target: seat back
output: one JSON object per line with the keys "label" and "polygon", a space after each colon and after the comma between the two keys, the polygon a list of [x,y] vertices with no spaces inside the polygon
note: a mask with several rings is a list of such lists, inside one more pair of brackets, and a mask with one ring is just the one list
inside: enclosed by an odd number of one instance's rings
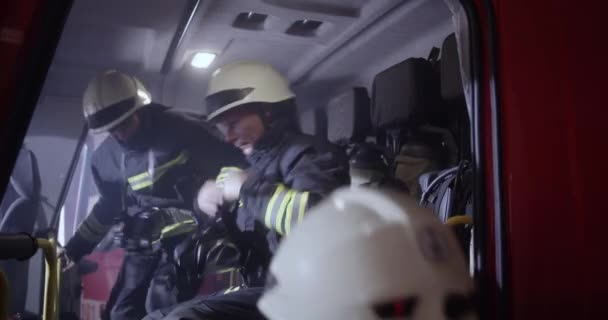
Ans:
{"label": "seat back", "polygon": [[[458,156],[459,164],[448,169],[440,171],[430,172],[422,175],[419,180],[422,193],[420,206],[431,208],[436,215],[444,222],[452,217],[462,215],[472,216],[473,194],[473,171],[470,165],[470,125],[460,71],[460,65],[457,48],[456,38],[453,33],[445,39],[442,48],[442,55],[440,66],[441,95],[446,107],[446,112],[449,116],[448,128],[453,134],[458,144]],[[469,253],[472,225],[458,226],[455,230],[466,255]]]}
{"label": "seat back", "polygon": [[22,148],[10,179],[10,193],[2,200],[2,208],[6,208],[3,213],[0,223],[0,232],[33,232],[34,226],[40,210],[41,202],[41,195],[40,191],[41,187],[39,170],[37,160],[33,152],[25,148]]}
{"label": "seat back", "polygon": [[458,158],[470,160],[471,149],[470,136],[470,121],[464,93],[460,68],[460,62],[455,34],[451,34],[443,41],[440,68],[441,96],[446,107],[446,111],[449,115],[449,120],[448,127],[458,144],[459,151]]}
{"label": "seat back", "polygon": [[[29,233],[33,232],[38,215],[41,211],[41,188],[40,177],[37,160],[33,152],[26,148],[22,148],[19,155],[11,176],[9,185],[0,205],[0,232],[13,233],[19,233],[24,232]],[[28,261],[3,261],[0,266],[6,274],[11,286],[11,290],[10,313],[23,312],[25,309],[27,294],[28,272],[23,271],[29,269],[29,265]]]}
{"label": "seat back", "polygon": [[[458,141],[460,153],[458,159],[460,163],[447,170],[426,173],[420,177],[419,182],[424,194],[421,205],[430,207],[444,221],[454,215],[470,214],[471,209],[465,210],[466,205],[471,202],[472,172],[468,165],[470,150],[470,127],[460,72],[460,65],[457,48],[456,38],[453,33],[445,39],[442,48],[442,56],[440,64],[441,75],[440,73],[441,93],[446,107],[446,111],[450,116],[449,129],[454,135]],[[458,183],[456,172],[460,172],[460,183]],[[461,172],[464,166],[466,171]]]}
{"label": "seat back", "polygon": [[370,133],[371,126],[370,109],[370,99],[366,88],[360,87],[355,87],[335,97],[329,101],[327,108],[327,121],[332,125],[328,127],[328,139],[330,142],[342,145],[354,143],[363,143]]}
{"label": "seat back", "polygon": [[410,58],[383,71],[376,75],[373,82],[372,97],[372,123],[377,128],[385,131],[393,129],[414,129],[421,125],[430,121],[440,108],[439,89],[438,80],[431,63],[423,58]]}
{"label": "seat back", "polygon": [[464,102],[464,93],[460,69],[460,65],[456,38],[455,34],[450,34],[444,41],[442,45],[440,67],[440,80],[441,96],[445,101],[454,103],[455,102]]}
{"label": "seat back", "polygon": [[440,98],[439,81],[435,68],[429,60],[421,58],[410,58],[381,72],[374,78],[372,98],[372,123],[376,130],[378,137],[378,143],[388,148],[394,156],[392,165],[394,177],[406,184],[412,195],[419,196],[421,192],[418,182],[419,176],[425,172],[437,170],[447,162],[448,152],[443,134],[433,129],[436,125],[444,122],[441,113],[443,106]]}
{"label": "seat back", "polygon": [[349,157],[349,167],[351,185],[355,186],[362,185],[367,185],[388,175],[388,167],[383,162],[380,154],[375,152],[376,150],[364,141],[369,137],[371,130],[371,122],[370,99],[366,88],[360,87],[355,87],[336,96],[329,101],[326,111],[327,121],[332,125],[328,127],[328,140],[333,143],[341,146],[345,148]]}

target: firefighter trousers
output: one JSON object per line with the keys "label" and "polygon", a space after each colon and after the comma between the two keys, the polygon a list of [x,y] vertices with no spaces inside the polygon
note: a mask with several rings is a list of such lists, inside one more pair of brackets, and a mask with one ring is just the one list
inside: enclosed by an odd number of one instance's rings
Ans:
{"label": "firefighter trousers", "polygon": [[201,296],[177,305],[171,308],[156,311],[149,314],[144,320],[158,320],[162,319],[167,320],[263,320],[265,319],[258,310],[256,304],[263,292],[263,288],[244,288],[226,294],[222,293],[218,293],[208,296]]}
{"label": "firefighter trousers", "polygon": [[111,291],[110,296],[102,315],[102,320],[138,320],[142,318],[147,314],[146,309],[146,298],[149,287],[160,260],[160,254],[155,253],[128,251],[124,258],[118,277]]}

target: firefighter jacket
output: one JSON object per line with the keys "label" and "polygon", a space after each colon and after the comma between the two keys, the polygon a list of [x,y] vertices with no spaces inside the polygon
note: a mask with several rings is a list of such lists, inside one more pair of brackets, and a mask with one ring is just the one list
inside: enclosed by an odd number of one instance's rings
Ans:
{"label": "firefighter jacket", "polygon": [[223,142],[215,136],[206,124],[199,119],[175,112],[164,106],[153,104],[142,109],[140,127],[129,145],[123,145],[110,136],[95,151],[92,157],[92,175],[100,196],[89,215],[79,227],[76,233],[66,246],[66,253],[71,259],[78,260],[93,249],[117,221],[123,218],[135,215],[150,208],[159,208],[168,207],[192,210],[192,203],[198,189],[205,180],[215,177],[224,165],[247,166],[239,150]]}
{"label": "firefighter jacket", "polygon": [[315,137],[284,129],[269,133],[264,140],[248,158],[250,165],[248,177],[241,188],[239,206],[235,222],[241,231],[247,232],[261,229],[265,231],[270,253],[275,251],[282,236],[286,235],[303,219],[307,209],[316,204],[323,198],[339,187],[349,184],[348,161],[344,151],[338,147]]}

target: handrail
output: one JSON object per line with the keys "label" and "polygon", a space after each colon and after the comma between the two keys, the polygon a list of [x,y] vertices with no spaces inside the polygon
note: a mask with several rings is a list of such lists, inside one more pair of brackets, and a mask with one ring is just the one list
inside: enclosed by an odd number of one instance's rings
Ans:
{"label": "handrail", "polygon": [[[0,234],[0,252],[2,259],[9,259],[26,260],[32,257],[40,247],[43,252],[45,260],[45,280],[43,320],[53,320],[57,319],[58,309],[58,303],[61,263],[57,256],[57,243],[53,235],[49,239],[41,238],[33,238],[28,234],[23,233],[19,234]],[[8,319],[8,298],[10,294],[8,283],[4,273],[0,272],[0,320]]]}
{"label": "handrail", "polygon": [[453,226],[464,225],[469,225],[473,224],[473,220],[471,216],[463,215],[459,215],[457,216],[453,216],[446,220],[445,225]]}
{"label": "handrail", "polygon": [[36,239],[39,246],[43,251],[46,263],[45,274],[44,304],[43,319],[46,320],[54,320],[57,318],[58,306],[59,282],[60,278],[61,262],[56,253],[57,245],[56,240],[53,238],[47,239],[39,238]]}

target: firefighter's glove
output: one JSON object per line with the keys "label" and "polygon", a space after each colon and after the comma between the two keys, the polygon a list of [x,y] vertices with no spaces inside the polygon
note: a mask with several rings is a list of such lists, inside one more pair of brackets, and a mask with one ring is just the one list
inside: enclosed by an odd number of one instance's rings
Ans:
{"label": "firefighter's glove", "polygon": [[58,246],[57,245],[57,250],[56,254],[58,259],[62,260],[62,266],[63,264],[62,272],[65,272],[71,269],[75,266],[75,263],[73,259],[68,256],[67,252],[64,247]]}
{"label": "firefighter's glove", "polygon": [[240,170],[236,170],[227,172],[224,179],[217,184],[222,188],[223,196],[223,200],[228,203],[232,203],[238,200],[240,195],[240,191],[243,184],[247,178],[247,174],[246,171]]}
{"label": "firefighter's glove", "polygon": [[197,203],[198,209],[208,216],[211,217],[215,217],[223,203],[223,189],[214,181],[210,180],[205,183],[199,191],[197,197]]}

